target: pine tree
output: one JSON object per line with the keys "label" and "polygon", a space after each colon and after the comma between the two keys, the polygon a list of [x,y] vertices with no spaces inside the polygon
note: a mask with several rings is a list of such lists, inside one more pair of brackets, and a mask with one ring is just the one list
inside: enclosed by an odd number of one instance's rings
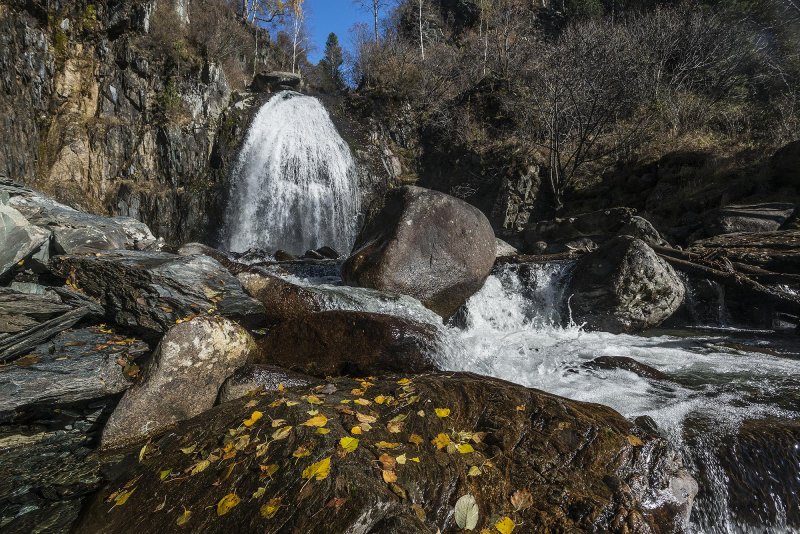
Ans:
{"label": "pine tree", "polygon": [[330,33],[326,41],[324,56],[321,62],[326,73],[334,85],[336,89],[342,88],[344,84],[343,76],[341,70],[344,61],[342,48],[340,47],[338,36],[334,33]]}

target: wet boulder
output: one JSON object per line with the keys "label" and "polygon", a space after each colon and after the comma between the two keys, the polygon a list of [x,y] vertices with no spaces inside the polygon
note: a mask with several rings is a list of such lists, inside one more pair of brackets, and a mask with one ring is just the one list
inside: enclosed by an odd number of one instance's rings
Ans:
{"label": "wet boulder", "polygon": [[364,376],[370,374],[389,371],[394,372],[417,373],[437,369],[431,357],[437,346],[434,329],[427,325],[388,315],[364,312],[335,310],[310,314],[281,324],[270,330],[264,338],[258,342],[259,350],[253,362],[280,366],[295,371],[319,377],[349,374]]}
{"label": "wet boulder", "polygon": [[233,375],[228,378],[220,389],[218,402],[223,403],[250,395],[254,395],[266,392],[278,391],[280,387],[289,388],[318,383],[319,379],[290,371],[281,367],[266,365],[246,365],[236,370]]}
{"label": "wet boulder", "polygon": [[449,195],[417,187],[407,186],[391,191],[387,196],[382,210],[369,219],[357,239],[353,252],[342,267],[342,276],[348,285],[373,288],[412,296],[443,317],[449,317],[473,294],[482,287],[493,266],[496,255],[495,236],[488,220],[479,209]]}
{"label": "wet boulder", "polygon": [[460,497],[472,494],[478,509],[473,532],[492,529],[500,522],[520,532],[635,532],[662,533],[682,531],[697,487],[665,440],[645,434],[610,408],[572,401],[495,379],[460,373],[410,377],[394,376],[364,380],[337,378],[315,387],[302,387],[222,404],[153,441],[139,461],[140,449],[134,449],[114,480],[93,499],[77,527],[77,532],[173,531],[177,522],[196,532],[245,532],[278,531],[311,533],[358,532],[369,534],[399,534],[459,531],[453,511]]}
{"label": "wet boulder", "polygon": [[177,422],[191,418],[212,407],[217,399],[219,390],[223,383],[238,368],[245,364],[254,348],[254,341],[247,331],[230,321],[220,317],[199,317],[175,326],[165,335],[142,374],[142,379],[126,392],[109,419],[103,431],[102,447],[116,447],[138,441],[160,431]]}
{"label": "wet boulder", "polygon": [[204,255],[214,259],[227,269],[230,272],[235,275],[247,269],[246,265],[238,262],[230,258],[228,254],[207,245],[200,243],[192,242],[182,246],[177,250],[177,254],[184,256],[191,256]]}
{"label": "wet boulder", "polygon": [[238,280],[216,261],[206,256],[181,256],[160,252],[128,251],[117,251],[92,255],[57,256],[50,261],[53,272],[98,301],[105,307],[107,321],[132,329],[149,340],[158,338],[179,320],[213,311],[250,327],[262,327],[264,320],[264,309],[262,304],[244,293]]}
{"label": "wet boulder", "polygon": [[573,319],[578,323],[585,323],[589,329],[621,333],[637,332],[659,325],[673,314],[683,302],[685,295],[685,287],[679,275],[643,241],[629,236],[620,236],[609,241],[594,252],[586,255],[579,260],[573,272],[566,292]]}
{"label": "wet boulder", "polygon": [[252,269],[248,271],[240,273],[237,277],[245,292],[263,305],[265,312],[265,320],[269,325],[291,319],[295,319],[324,309],[324,300],[320,294],[262,270]]}

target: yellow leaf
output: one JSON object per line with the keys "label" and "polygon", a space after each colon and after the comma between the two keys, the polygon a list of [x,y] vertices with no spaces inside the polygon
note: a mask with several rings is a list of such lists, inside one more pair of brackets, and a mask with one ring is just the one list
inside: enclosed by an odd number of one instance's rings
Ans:
{"label": "yellow leaf", "polygon": [[185,509],[184,508],[184,512],[177,518],[176,523],[177,526],[182,526],[186,524],[189,520],[192,514],[191,510]]}
{"label": "yellow leaf", "polygon": [[356,412],[356,417],[359,422],[364,423],[374,423],[378,420],[377,419],[376,417],[365,414],[359,413],[361,412]]}
{"label": "yellow leaf", "polygon": [[408,441],[413,444],[417,445],[421,445],[424,441],[422,437],[416,433],[412,433],[409,438]]}
{"label": "yellow leaf", "polygon": [[390,470],[383,470],[382,473],[383,480],[387,483],[397,482],[397,476],[395,472]]}
{"label": "yellow leaf", "polygon": [[458,452],[462,454],[466,454],[474,452],[474,448],[469,444],[459,444],[457,448]]}
{"label": "yellow leaf", "polygon": [[319,410],[315,409],[311,409],[313,410],[308,410],[306,413],[311,416],[315,416],[319,414]]}
{"label": "yellow leaf", "polygon": [[375,446],[380,449],[394,449],[400,446],[400,443],[388,442],[384,441],[380,441],[376,443],[375,442]]}
{"label": "yellow leaf", "polygon": [[259,466],[262,476],[270,477],[277,472],[279,468],[278,464],[273,464],[263,465],[263,464]]}
{"label": "yellow leaf", "polygon": [[255,407],[258,403],[256,399],[249,401],[245,406],[245,408],[250,408]]}
{"label": "yellow leaf", "polygon": [[355,396],[361,396],[365,394],[365,390],[363,389],[361,389],[355,388],[351,390],[351,394]]}
{"label": "yellow leaf", "polygon": [[448,408],[436,408],[435,411],[436,415],[440,418],[445,418],[449,416],[450,414],[450,409]]}
{"label": "yellow leaf", "polygon": [[275,516],[279,509],[281,504],[281,497],[277,497],[272,499],[267,503],[260,508],[260,514],[263,518],[267,519],[271,519]]}
{"label": "yellow leaf", "polygon": [[287,407],[290,407],[295,406],[299,404],[299,402],[291,400],[287,400],[285,404],[286,404]]}
{"label": "yellow leaf", "polygon": [[321,427],[316,429],[315,433],[320,435],[324,435],[330,433],[330,429]]}
{"label": "yellow leaf", "polygon": [[137,487],[131,488],[131,490],[121,493],[115,498],[114,503],[115,506],[123,506],[135,491]]}
{"label": "yellow leaf", "polygon": [[406,453],[396,457],[396,462],[401,465],[405,465],[407,461]]}
{"label": "yellow leaf", "polygon": [[526,406],[524,405],[519,405],[515,407],[516,410],[521,412],[526,410]]}
{"label": "yellow leaf", "polygon": [[258,499],[262,497],[265,493],[266,489],[266,487],[260,487],[252,494],[252,499]]}
{"label": "yellow leaf", "polygon": [[272,440],[282,440],[287,438],[291,432],[293,426],[284,426],[275,431],[272,435]]}
{"label": "yellow leaf", "polygon": [[416,463],[420,463],[420,461],[421,461],[419,457],[413,457],[408,460],[415,462]]}
{"label": "yellow leaf", "polygon": [[263,417],[263,413],[259,411],[254,411],[249,418],[244,420],[243,423],[246,427],[250,427],[252,426],[259,420]]}
{"label": "yellow leaf", "polygon": [[222,516],[228,513],[235,507],[240,503],[240,498],[234,493],[230,493],[222,498],[217,505],[217,515]]}
{"label": "yellow leaf", "polygon": [[632,446],[636,447],[644,445],[641,439],[634,435],[627,435],[627,440],[631,446]]}
{"label": "yellow leaf", "polygon": [[302,424],[302,426],[318,427],[322,427],[326,425],[329,419],[324,415],[320,414],[309,419]]}
{"label": "yellow leaf", "polygon": [[138,458],[139,463],[141,463],[147,453],[148,449],[149,443],[146,443],[140,450]]}
{"label": "yellow leaf", "polygon": [[419,410],[417,413],[418,416],[421,417],[425,417],[425,413],[424,410]]}
{"label": "yellow leaf", "polygon": [[372,402],[367,399],[363,398],[358,398],[353,401],[354,403],[362,406],[366,406],[372,404]]}
{"label": "yellow leaf", "polygon": [[361,423],[359,426],[363,432],[367,432],[371,430],[372,428],[372,426],[368,423]]}
{"label": "yellow leaf", "polygon": [[355,435],[360,435],[362,434],[362,430],[361,427],[357,426],[353,426],[350,432]]}
{"label": "yellow leaf", "polygon": [[307,479],[315,478],[317,480],[323,480],[329,476],[331,465],[331,457],[327,457],[320,461],[312,464],[302,472],[302,478]]}
{"label": "yellow leaf", "polygon": [[411,383],[411,380],[407,378],[404,378],[397,381],[397,384],[402,386],[407,385]]}
{"label": "yellow leaf", "polygon": [[495,525],[495,529],[502,534],[510,534],[515,530],[516,525],[512,519],[506,516],[498,521]]}
{"label": "yellow leaf", "polygon": [[387,429],[389,433],[400,433],[402,430],[404,423],[402,422],[391,422],[387,424]]}
{"label": "yellow leaf", "polygon": [[339,401],[341,402],[339,403],[344,404],[348,404],[352,402],[350,399],[343,399]]}
{"label": "yellow leaf", "polygon": [[386,397],[383,395],[379,395],[373,400],[378,404],[384,404]]}
{"label": "yellow leaf", "polygon": [[278,392],[282,392],[281,393],[285,391],[285,387],[283,383],[279,383],[278,388]]}
{"label": "yellow leaf", "polygon": [[314,395],[309,395],[305,397],[306,401],[312,404],[318,405],[323,404],[323,401],[318,397]]}
{"label": "yellow leaf", "polygon": [[162,470],[159,474],[160,480],[164,480],[172,473],[172,469],[165,469],[167,470]]}
{"label": "yellow leaf", "polygon": [[301,458],[309,456],[312,452],[305,447],[303,446],[299,446],[293,453],[293,457],[297,458]]}
{"label": "yellow leaf", "polygon": [[272,428],[276,428],[284,426],[288,423],[285,419],[273,419],[271,423]]}
{"label": "yellow leaf", "polygon": [[432,440],[432,444],[433,444],[440,450],[446,447],[451,443],[450,437],[446,434],[440,433]]}
{"label": "yellow leaf", "polygon": [[181,447],[180,451],[185,454],[190,454],[196,450],[197,444],[194,444],[188,447],[182,448]]}
{"label": "yellow leaf", "polygon": [[471,466],[468,472],[468,476],[473,477],[478,476],[482,474],[482,472],[480,468],[476,466]]}
{"label": "yellow leaf", "polygon": [[343,450],[349,453],[354,452],[357,448],[359,444],[359,440],[357,438],[349,437],[344,437],[339,440],[339,443]]}
{"label": "yellow leaf", "polygon": [[204,459],[199,462],[192,467],[190,471],[190,475],[195,475],[203,471],[210,465],[210,460]]}

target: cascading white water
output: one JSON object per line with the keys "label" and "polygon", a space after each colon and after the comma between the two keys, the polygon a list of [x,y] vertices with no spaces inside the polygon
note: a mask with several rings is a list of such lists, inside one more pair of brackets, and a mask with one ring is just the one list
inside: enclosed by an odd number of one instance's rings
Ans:
{"label": "cascading white water", "polygon": [[349,252],[355,238],[360,208],[357,169],[347,143],[341,138],[323,105],[318,99],[289,91],[277,94],[261,107],[253,121],[233,171],[231,195],[226,216],[225,241],[229,250],[241,252],[251,248],[259,248],[271,251],[281,249],[297,254],[326,245],[331,246],[341,253]]}

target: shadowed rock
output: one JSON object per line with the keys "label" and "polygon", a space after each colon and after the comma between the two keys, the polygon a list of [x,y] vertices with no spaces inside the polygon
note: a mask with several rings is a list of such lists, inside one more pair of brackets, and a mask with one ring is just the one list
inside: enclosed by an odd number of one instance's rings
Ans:
{"label": "shadowed rock", "polygon": [[[269,532],[401,534],[457,531],[452,509],[461,495],[473,494],[480,510],[476,530],[491,529],[500,518],[508,516],[521,532],[634,532],[665,533],[681,530],[697,487],[664,439],[636,434],[637,428],[608,407],[572,401],[494,379],[465,374],[420,376],[409,379],[380,378],[362,382],[347,378],[334,379],[327,384],[226,403],[186,423],[151,444],[152,448],[138,463],[138,447],[113,482],[97,495],[78,527],[77,532],[172,531],[180,517],[193,532]],[[308,406],[312,406],[327,433],[322,434],[309,421]],[[530,497],[512,501],[517,491],[530,492]],[[433,408],[448,408],[450,414],[438,416]],[[353,427],[363,427],[360,434],[350,434]]]}
{"label": "shadowed rock", "polygon": [[93,256],[57,256],[50,262],[53,271],[100,302],[105,307],[107,320],[121,326],[130,328],[149,339],[157,339],[180,319],[216,310],[219,314],[241,322],[248,327],[263,326],[264,310],[260,303],[244,294],[238,281],[216,261],[206,256],[180,256],[159,252],[117,251]]}
{"label": "shadowed rock", "polygon": [[264,305],[265,313],[265,321],[270,324],[301,317],[324,309],[324,301],[321,295],[312,291],[265,272],[254,271],[242,272],[237,277],[246,293]]}
{"label": "shadowed rock", "polygon": [[479,209],[449,195],[413,186],[407,186],[391,191],[387,196],[382,210],[368,221],[358,237],[352,254],[342,267],[342,275],[346,284],[383,290],[412,296],[443,317],[449,317],[473,294],[480,289],[490,273],[496,257],[496,242],[490,223]]}
{"label": "shadowed rock", "polygon": [[436,369],[430,357],[436,346],[435,331],[429,326],[392,316],[372,313],[348,311],[326,311],[312,314],[282,323],[269,331],[266,337],[258,342],[259,350],[254,362],[275,365],[314,376],[322,377],[346,374],[363,375],[387,371],[413,373],[428,371]]}
{"label": "shadowed rock", "polygon": [[175,423],[195,416],[212,407],[217,397],[220,386],[239,367],[243,366],[254,347],[253,339],[243,328],[221,317],[199,317],[173,327],[164,337],[143,373],[142,380],[126,392],[109,419],[103,432],[102,447],[115,447],[136,441],[158,432]]}
{"label": "shadowed rock", "polygon": [[570,296],[570,304],[574,320],[579,323],[585,322],[590,329],[614,332],[635,332],[656,326],[668,318],[678,309],[685,296],[684,284],[672,267],[663,260],[643,241],[629,236],[620,236],[609,241],[597,250],[581,258],[574,271],[566,294]]}
{"label": "shadowed rock", "polygon": [[317,379],[303,374],[292,372],[280,367],[267,365],[247,365],[236,370],[234,374],[226,380],[220,390],[218,402],[223,403],[246,396],[265,392],[278,391],[281,385],[285,388],[304,386],[320,381]]}
{"label": "shadowed rock", "polygon": [[634,359],[629,357],[609,356],[601,356],[590,361],[582,366],[589,369],[615,370],[618,369],[631,372],[643,378],[655,380],[669,380],[668,376],[657,369],[641,363]]}

